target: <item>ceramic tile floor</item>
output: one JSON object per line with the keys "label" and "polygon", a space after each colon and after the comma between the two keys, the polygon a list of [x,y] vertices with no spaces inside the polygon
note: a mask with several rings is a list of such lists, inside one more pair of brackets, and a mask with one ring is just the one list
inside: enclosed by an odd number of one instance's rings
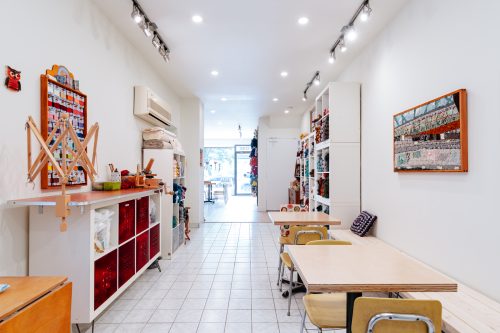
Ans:
{"label": "ceramic tile floor", "polygon": [[236,223],[241,223],[252,222],[257,223],[270,222],[267,212],[259,212],[257,209],[257,198],[250,196],[229,196],[228,202],[226,203],[220,198],[215,200],[215,203],[204,203],[204,210],[205,222]]}
{"label": "ceramic tile floor", "polygon": [[178,250],[171,261],[161,261],[162,273],[155,270],[148,270],[114,303],[96,321],[95,332],[208,333],[299,333],[303,306],[300,293],[293,296],[291,317],[287,316],[287,299],[283,298],[276,285],[278,258],[278,228],[268,223],[208,223],[192,231],[192,241]]}

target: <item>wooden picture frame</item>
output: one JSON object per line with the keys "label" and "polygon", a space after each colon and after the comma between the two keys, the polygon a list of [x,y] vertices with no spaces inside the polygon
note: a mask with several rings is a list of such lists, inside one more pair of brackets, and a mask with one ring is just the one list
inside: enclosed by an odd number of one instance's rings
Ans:
{"label": "wooden picture frame", "polygon": [[399,113],[393,116],[393,164],[394,172],[468,172],[468,143],[467,120],[467,89],[459,89]]}
{"label": "wooden picture frame", "polygon": [[[68,114],[71,120],[78,124],[74,127],[81,139],[87,136],[87,96],[80,91],[74,89],[67,85],[62,84],[48,76],[43,74],[40,76],[41,94],[41,129],[41,135],[47,140],[51,124],[55,122],[54,116],[59,117],[63,114]],[[55,181],[53,173],[50,169],[48,162],[41,171],[41,189],[59,189],[61,186],[60,182]],[[66,187],[78,187],[87,185],[87,172],[78,164],[75,171],[78,176],[76,181],[72,183],[68,183]],[[68,99],[57,96],[60,102],[66,103],[63,105],[55,105],[52,89],[57,89],[72,97]],[[78,103],[74,101],[78,98]]]}

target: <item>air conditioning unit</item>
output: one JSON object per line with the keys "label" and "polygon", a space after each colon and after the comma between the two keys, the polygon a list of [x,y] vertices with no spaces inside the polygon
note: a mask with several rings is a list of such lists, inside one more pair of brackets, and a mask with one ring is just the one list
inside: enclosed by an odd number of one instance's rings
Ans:
{"label": "air conditioning unit", "polygon": [[169,105],[147,87],[143,86],[134,86],[134,115],[150,123],[167,129],[171,131],[177,129],[173,123]]}

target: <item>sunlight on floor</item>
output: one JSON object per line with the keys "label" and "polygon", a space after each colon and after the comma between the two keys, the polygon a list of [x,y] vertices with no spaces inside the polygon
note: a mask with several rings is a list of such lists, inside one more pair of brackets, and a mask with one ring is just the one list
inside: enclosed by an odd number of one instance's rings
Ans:
{"label": "sunlight on floor", "polygon": [[218,222],[231,223],[254,222],[258,223],[263,222],[270,222],[269,218],[266,212],[257,212],[257,198],[250,196],[229,196],[227,204],[225,204],[223,198],[217,198],[214,203],[204,203],[205,222]]}

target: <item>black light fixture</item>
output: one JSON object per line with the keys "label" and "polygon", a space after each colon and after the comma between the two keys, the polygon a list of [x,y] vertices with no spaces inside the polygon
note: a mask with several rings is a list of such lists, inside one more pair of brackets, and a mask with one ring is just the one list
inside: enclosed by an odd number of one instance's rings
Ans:
{"label": "black light fixture", "polygon": [[320,80],[320,71],[316,71],[314,74],[314,75],[310,81],[306,83],[306,87],[304,91],[303,90],[303,95],[302,99],[304,102],[307,101],[307,93],[309,89],[313,84],[319,86],[321,81]]}
{"label": "black light fixture", "polygon": [[372,10],[369,4],[369,0],[364,0],[358,8],[350,20],[347,25],[342,28],[340,35],[330,49],[329,63],[334,63],[335,59],[335,51],[339,48],[341,52],[347,51],[346,41],[353,41],[357,38],[357,34],[354,25],[359,16],[361,21],[367,21],[371,14]]}
{"label": "black light fixture", "polygon": [[158,26],[152,21],[148,17],[140,5],[137,0],[132,0],[133,6],[131,16],[135,23],[139,24],[138,25],[144,33],[147,38],[153,36],[152,44],[157,50],[158,48],[159,53],[167,63],[170,59],[170,51],[168,47],[161,36],[158,31]]}

